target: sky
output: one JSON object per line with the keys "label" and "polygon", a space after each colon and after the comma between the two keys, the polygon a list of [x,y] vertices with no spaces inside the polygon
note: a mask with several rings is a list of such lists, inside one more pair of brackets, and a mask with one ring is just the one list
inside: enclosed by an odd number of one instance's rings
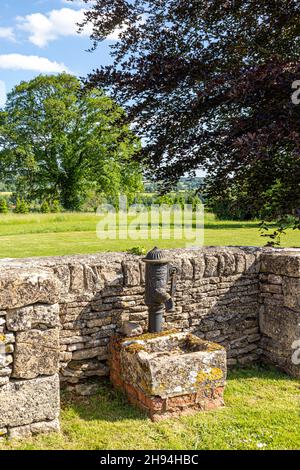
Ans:
{"label": "sky", "polygon": [[96,51],[91,53],[86,50],[92,45],[89,36],[89,31],[85,30],[81,35],[77,33],[77,24],[83,18],[84,10],[88,6],[79,0],[72,1],[66,0],[0,0],[0,108],[5,104],[6,95],[12,88],[23,80],[29,80],[40,74],[57,73],[64,71],[72,73],[80,77],[85,76],[94,69],[101,65],[110,64],[109,47],[116,38],[117,32],[102,42]]}

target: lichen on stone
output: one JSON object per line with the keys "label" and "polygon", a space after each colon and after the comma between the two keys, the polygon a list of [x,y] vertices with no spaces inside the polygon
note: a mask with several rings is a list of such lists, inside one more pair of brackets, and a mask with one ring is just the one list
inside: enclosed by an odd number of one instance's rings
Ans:
{"label": "lichen on stone", "polygon": [[[143,340],[141,341],[153,339],[166,336],[177,333],[179,332],[175,329],[171,329],[173,330],[168,330],[158,333],[147,333],[134,337],[130,338],[130,340]],[[121,342],[123,343],[129,340],[126,338]]]}
{"label": "lichen on stone", "polygon": [[211,352],[224,349],[219,345],[218,344],[203,340],[194,335],[190,334],[188,334],[185,340],[185,345],[186,349],[192,352],[199,351],[206,351]]}
{"label": "lichen on stone", "polygon": [[197,375],[196,382],[198,384],[202,384],[205,382],[210,381],[214,381],[221,380],[223,377],[223,371],[219,368],[215,367],[208,371],[202,370],[199,371]]}
{"label": "lichen on stone", "polygon": [[126,352],[128,352],[132,354],[135,354],[141,351],[144,351],[146,347],[139,343],[132,343],[125,347]]}

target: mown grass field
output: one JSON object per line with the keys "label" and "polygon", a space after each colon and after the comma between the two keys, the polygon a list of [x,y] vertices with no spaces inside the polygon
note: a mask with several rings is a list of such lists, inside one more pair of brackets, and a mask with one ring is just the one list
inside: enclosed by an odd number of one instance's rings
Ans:
{"label": "mown grass field", "polygon": [[[146,239],[140,240],[127,239],[123,240],[113,239],[101,240],[96,236],[96,226],[100,220],[99,216],[89,213],[32,214],[23,215],[11,214],[0,215],[0,257],[19,257],[93,253],[101,251],[126,251],[135,246],[140,246],[148,249],[157,244],[162,248],[186,247],[187,240],[178,236],[175,226],[171,231],[172,239],[164,239],[165,233],[163,228],[158,240],[150,237],[145,229],[140,231]],[[220,221],[216,220],[214,215],[207,213],[204,219],[204,245],[240,245],[262,246],[267,240],[260,235],[258,222]],[[290,230],[282,239],[282,246],[289,247],[300,247],[300,232]]]}
{"label": "mown grass field", "polygon": [[128,405],[123,397],[112,390],[108,384],[99,385],[99,393],[92,398],[73,401],[67,397],[63,397],[62,418],[62,433],[41,436],[24,441],[6,442],[0,443],[0,450],[11,449],[67,449],[108,450],[120,449],[147,450],[151,449],[174,450],[236,449],[243,450],[253,449],[257,450],[278,449],[300,449],[300,385],[298,381],[276,371],[257,368],[254,368],[230,372],[225,396],[226,407],[221,409],[153,424],[143,413]]}

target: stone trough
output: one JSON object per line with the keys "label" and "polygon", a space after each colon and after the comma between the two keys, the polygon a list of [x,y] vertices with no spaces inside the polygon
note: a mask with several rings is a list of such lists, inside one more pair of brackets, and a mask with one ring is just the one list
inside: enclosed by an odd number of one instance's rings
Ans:
{"label": "stone trough", "polygon": [[183,414],[190,414],[197,411],[214,409],[224,405],[223,395],[226,379],[226,352],[224,348],[217,344],[203,340],[192,334],[179,332],[162,332],[164,333],[147,334],[132,338],[114,336],[111,341],[110,348],[110,374],[111,382],[125,393],[130,402],[146,411],[150,418],[155,421],[161,419]]}

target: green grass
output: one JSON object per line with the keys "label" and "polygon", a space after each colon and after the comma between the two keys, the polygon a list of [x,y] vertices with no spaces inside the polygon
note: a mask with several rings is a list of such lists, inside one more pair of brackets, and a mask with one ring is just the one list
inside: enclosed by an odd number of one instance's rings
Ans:
{"label": "green grass", "polygon": [[230,372],[225,397],[227,407],[217,410],[199,413],[193,416],[153,423],[141,412],[127,404],[123,397],[112,390],[108,384],[100,385],[98,395],[92,398],[73,401],[66,397],[64,399],[61,419],[62,423],[62,433],[46,435],[19,442],[2,442],[0,449],[87,449],[91,450],[140,449],[186,450],[219,449],[300,449],[300,383],[273,369],[254,368]]}
{"label": "green grass", "polygon": [[[98,240],[96,233],[96,226],[100,219],[96,214],[84,213],[36,214],[20,215],[10,214],[0,215],[0,257],[20,257],[93,253],[101,251],[126,251],[134,246],[140,245],[147,249],[158,243],[161,248],[186,247],[186,240],[174,238],[169,240],[162,239],[156,240],[146,236],[146,240]],[[244,245],[261,246],[266,243],[266,239],[260,236],[258,221],[243,222],[235,221],[217,221],[213,214],[205,214],[205,228],[204,237],[205,245]],[[300,236],[299,231],[290,231],[282,238],[282,246],[300,247]]]}

